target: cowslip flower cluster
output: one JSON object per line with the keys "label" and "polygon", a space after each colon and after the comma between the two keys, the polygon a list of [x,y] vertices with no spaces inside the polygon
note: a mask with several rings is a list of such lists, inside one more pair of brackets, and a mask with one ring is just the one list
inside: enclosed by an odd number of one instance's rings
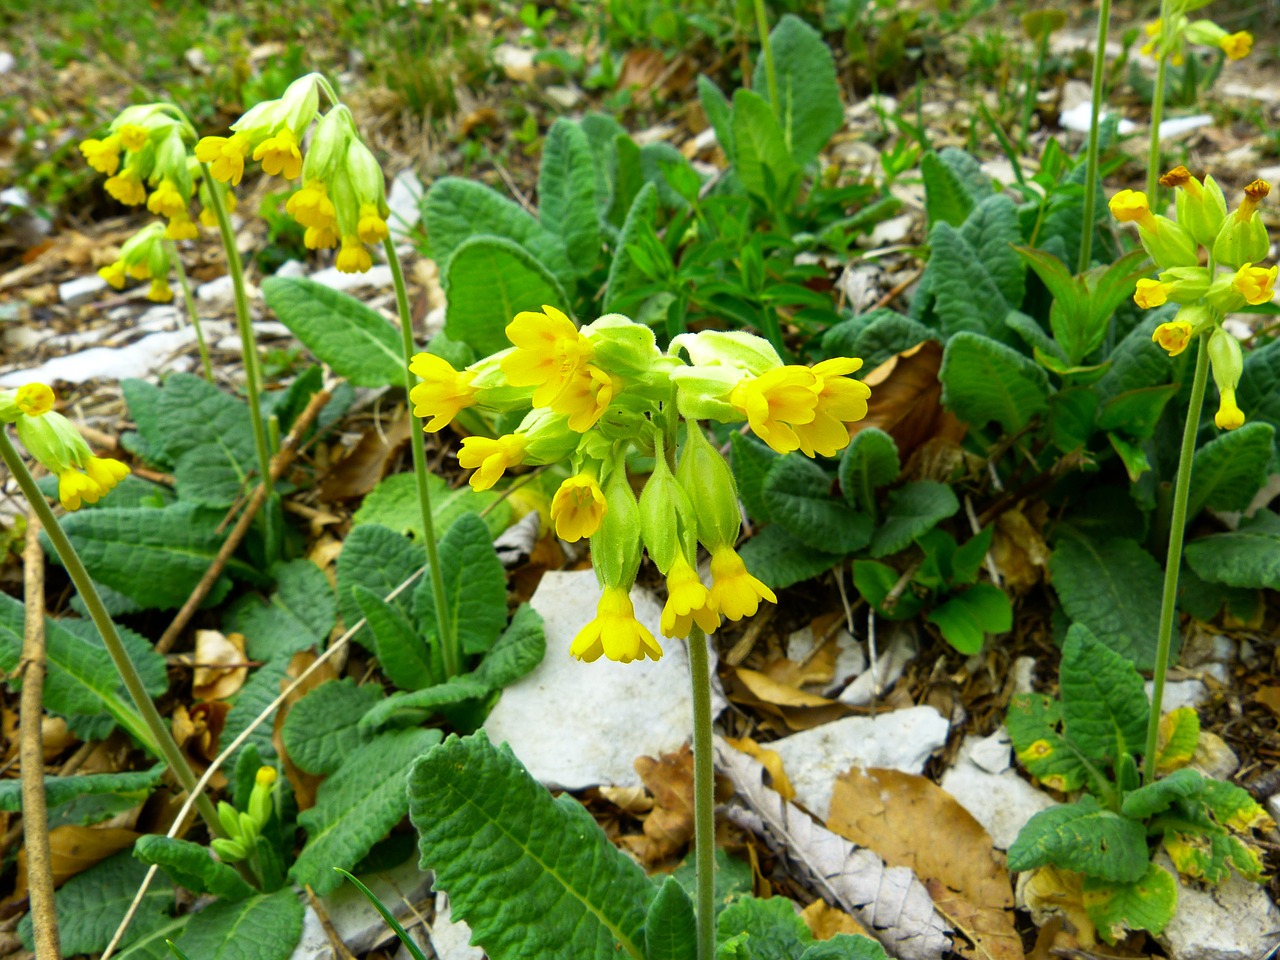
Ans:
{"label": "cowslip flower cluster", "polygon": [[1140,49],[1143,54],[1150,56],[1168,56],[1171,64],[1178,67],[1185,62],[1185,48],[1188,43],[1220,50],[1230,60],[1240,60],[1250,54],[1254,39],[1248,31],[1229,32],[1209,19],[1192,20],[1188,16],[1189,9],[1204,5],[1193,0],[1182,0],[1173,4],[1167,30],[1165,19],[1158,19],[1144,27],[1147,41]]}
{"label": "cowslip flower cluster", "polygon": [[170,247],[165,243],[166,231],[164,224],[153,222],[129,238],[122,247],[119,258],[112,263],[99,269],[98,273],[113,289],[122,290],[128,280],[151,281],[147,297],[154,302],[170,302],[173,298],[173,293],[168,283],[168,276],[172,265]]}
{"label": "cowslip flower cluster", "polygon": [[[319,108],[319,92],[328,88],[319,74],[309,74],[293,82],[279,99],[258,103],[231,125],[231,136],[206,136],[196,144],[195,155],[214,179],[235,186],[242,180],[247,157],[261,163],[264,173],[290,180],[301,179],[301,186],[287,201],[285,211],[305,228],[304,241],[308,249],[340,248],[335,265],[342,272],[365,272],[373,263],[368,247],[386,240],[389,235],[384,177],[376,159],[360,137],[348,107],[336,102],[323,116]],[[314,133],[304,158],[303,141],[314,121]]]}
{"label": "cowslip flower cluster", "polygon": [[209,844],[222,862],[236,863],[253,855],[259,837],[269,821],[274,809],[272,791],[277,778],[277,772],[273,767],[263,766],[257,770],[245,811],[238,811],[228,802],[220,801],[217,807],[218,819],[227,837],[213,839]]}
{"label": "cowslip flower cluster", "polygon": [[64,508],[71,511],[79,509],[83,503],[94,503],[111,490],[130,471],[126,465],[113,459],[96,457],[76,428],[64,416],[52,410],[56,397],[48,385],[31,383],[10,391],[0,390],[0,423],[15,425],[20,439],[28,452],[52,474],[58,478],[59,499]]}
{"label": "cowslip flower cluster", "polygon": [[[706,632],[756,613],[762,600],[777,601],[771,589],[751,574],[735,549],[741,522],[735,485],[728,463],[706,438],[699,421],[743,422],[776,451],[832,456],[850,442],[849,424],[865,417],[870,388],[851,377],[862,361],[839,357],[811,367],[784,365],[768,341],[742,332],[705,331],[676,337],[664,354],[648,327],[613,313],[579,329],[563,312],[545,305],[542,312],[520,312],[505,329],[512,347],[459,371],[439,356],[422,353],[413,358],[410,368],[422,381],[409,394],[427,432],[437,432],[470,407],[504,414],[529,409],[515,431],[498,437],[469,436],[463,440],[458,462],[473,472],[469,483],[478,490],[489,489],[514,465],[568,462],[571,472],[553,496],[549,513],[558,535],[569,543],[589,538],[593,565],[603,591],[595,618],[575,636],[570,653],[588,662],[603,656],[622,662],[662,656],[662,647],[635,616],[629,594],[645,551],[666,580],[668,597],[659,622],[663,636],[686,638],[695,624]],[[653,466],[638,499],[627,469],[628,457],[652,458]],[[710,587],[698,575],[699,545],[710,553]]]}
{"label": "cowslip flower cluster", "polygon": [[[1161,271],[1157,279],[1139,279],[1133,300],[1145,310],[1173,302],[1180,307],[1173,320],[1158,325],[1152,339],[1174,357],[1182,353],[1197,336],[1209,336],[1208,352],[1221,402],[1214,423],[1221,429],[1236,429],[1246,420],[1236,401],[1236,392],[1244,365],[1239,341],[1220,326],[1225,315],[1246,306],[1271,302],[1280,268],[1258,265],[1269,255],[1270,239],[1257,208],[1271,190],[1266,181],[1256,180],[1245,187],[1243,200],[1229,213],[1223,191],[1210,175],[1200,181],[1181,165],[1161,178],[1160,184],[1176,190],[1176,220],[1151,213],[1144,193],[1127,189],[1116,194],[1110,202],[1110,209],[1118,221],[1136,223],[1143,247]],[[1201,265],[1201,247],[1207,252],[1207,265]]]}

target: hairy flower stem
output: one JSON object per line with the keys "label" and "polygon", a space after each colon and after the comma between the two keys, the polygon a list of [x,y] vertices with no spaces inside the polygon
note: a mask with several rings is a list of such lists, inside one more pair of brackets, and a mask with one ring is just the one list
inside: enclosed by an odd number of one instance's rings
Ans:
{"label": "hairy flower stem", "polygon": [[213,178],[208,166],[204,164],[204,175],[209,187],[213,210],[217,219],[233,289],[237,324],[241,340],[246,380],[246,391],[259,468],[260,480],[266,485],[269,497],[273,487],[270,470],[271,450],[260,405],[261,381],[260,363],[251,322],[242,264],[238,251],[223,192],[227,188]]}
{"label": "hairy flower stem", "polygon": [[[428,481],[428,470],[422,436],[424,423],[413,411],[412,401],[408,401],[411,421],[412,453],[439,638],[446,671],[449,677],[457,676],[461,669],[461,657],[454,627],[450,618],[434,528]],[[399,316],[403,351],[406,396],[415,385],[415,376],[408,368],[416,351],[413,337],[412,318],[402,267],[393,242],[389,237],[384,242],[384,248],[392,274]]]}
{"label": "hairy flower stem", "polygon": [[[4,429],[0,429],[0,455],[35,512],[99,632],[143,724],[141,729],[133,725],[129,731],[151,751],[160,755],[184,790],[193,791],[197,779],[156,708],[128,654],[89,574],[27,467]],[[225,836],[212,802],[202,794],[197,799],[197,808],[214,837]]]}
{"label": "hairy flower stem", "polygon": [[698,960],[713,960],[716,952],[715,887],[714,763],[712,737],[711,681],[707,639],[702,629],[694,623],[688,638],[692,691],[693,727],[697,949]]}
{"label": "hairy flower stem", "polygon": [[1086,160],[1086,182],[1083,202],[1082,235],[1076,273],[1083,273],[1090,268],[1093,237],[1096,226],[1096,200],[1099,160],[1098,156],[1100,115],[1102,109],[1106,44],[1109,30],[1111,0],[1101,0],[1092,76],[1092,106]]}
{"label": "hairy flower stem", "polygon": [[1162,597],[1151,709],[1148,724],[1143,766],[1143,784],[1153,783],[1156,772],[1156,754],[1162,702],[1172,643],[1177,592],[1188,507],[1190,482],[1196,442],[1209,372],[1208,351],[1208,334],[1202,334],[1199,339],[1191,393],[1181,446],[1174,491],[1171,522]]}
{"label": "hairy flower stem", "polygon": [[166,241],[170,254],[170,259],[176,271],[187,315],[195,334],[205,379],[211,384],[215,381],[209,351],[204,337],[191,286],[176,246],[172,241]]}
{"label": "hairy flower stem", "polygon": [[[771,106],[781,122],[780,112],[781,106],[778,90],[774,59],[769,34],[767,16],[763,0],[755,0],[754,8],[760,40]],[[790,136],[788,131],[787,138],[787,146],[790,150]],[[782,124],[784,130],[789,131],[790,124]]]}
{"label": "hairy flower stem", "polygon": [[1162,0],[1160,10],[1162,32],[1156,49],[1157,63],[1157,72],[1152,96],[1151,125],[1147,168],[1146,189],[1149,205],[1153,212],[1159,212],[1158,194],[1160,171],[1160,126],[1162,121],[1167,75],[1167,70],[1170,51],[1166,47],[1166,31],[1170,29],[1170,7],[1169,0]]}

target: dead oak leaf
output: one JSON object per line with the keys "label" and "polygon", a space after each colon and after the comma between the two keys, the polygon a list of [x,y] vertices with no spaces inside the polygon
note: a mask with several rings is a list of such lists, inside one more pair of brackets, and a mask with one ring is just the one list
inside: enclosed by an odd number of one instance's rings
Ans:
{"label": "dead oak leaf", "polygon": [[225,634],[215,630],[196,630],[195,658],[196,668],[194,672],[192,694],[197,700],[225,700],[240,690],[248,675],[244,637],[238,633]]}
{"label": "dead oak leaf", "polygon": [[624,842],[647,865],[656,864],[673,856],[692,839],[694,826],[693,797],[693,754],[687,743],[681,750],[663,755],[658,759],[643,756],[636,759],[634,766],[646,788],[653,797],[653,807],[644,820],[642,837],[624,838]]}

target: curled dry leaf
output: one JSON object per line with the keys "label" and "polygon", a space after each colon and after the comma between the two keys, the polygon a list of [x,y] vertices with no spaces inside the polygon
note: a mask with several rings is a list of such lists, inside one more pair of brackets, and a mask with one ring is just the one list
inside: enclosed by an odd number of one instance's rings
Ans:
{"label": "curled dry leaf", "polygon": [[1019,875],[1017,894],[1018,905],[1028,910],[1037,926],[1043,927],[1055,919],[1062,920],[1082,948],[1089,949],[1097,944],[1096,930],[1083,904],[1082,874],[1050,866],[1046,866]]}
{"label": "curled dry leaf", "polygon": [[785,800],[790,801],[795,798],[795,790],[786,774],[781,756],[776,751],[763,747],[750,737],[726,738],[726,742],[738,750],[756,759],[763,765],[770,775],[772,788]]}
{"label": "curled dry leaf", "polygon": [[410,421],[406,410],[390,424],[368,428],[354,447],[326,473],[320,484],[319,495],[321,502],[327,503],[358,498],[368,494],[386,474],[393,460],[410,438]]}
{"label": "curled dry leaf", "polygon": [[741,827],[764,837],[780,856],[786,858],[821,897],[851,913],[890,955],[905,960],[934,960],[950,949],[949,926],[937,911],[926,889],[907,867],[888,867],[876,853],[856,846],[814,821],[811,817],[764,784],[765,768],[761,763],[716,738],[716,766],[732,780],[738,802],[725,806],[726,816]]}
{"label": "curled dry leaf", "polygon": [[732,673],[738,682],[731,686],[728,697],[735,702],[754,707],[783,720],[787,728],[794,730],[806,730],[845,716],[847,711],[841,704],[821,696],[807,692],[793,685],[776,681],[767,674],[738,666]]}
{"label": "curled dry leaf", "polygon": [[830,906],[820,898],[801,911],[800,915],[813,934],[816,940],[827,940],[839,934],[870,936],[864,927],[851,915],[839,909]]}
{"label": "curled dry leaf", "polygon": [[221,735],[230,705],[221,701],[198,702],[189,708],[180,704],[175,709],[172,720],[172,731],[175,740],[188,756],[204,765],[211,762],[218,755]]}
{"label": "curled dry leaf", "polygon": [[636,759],[635,767],[653,800],[652,809],[644,819],[643,836],[623,838],[623,843],[647,865],[659,863],[675,855],[693,838],[693,758],[691,750],[687,744],[678,751],[662,755],[660,759],[643,756]]}
{"label": "curled dry leaf", "polygon": [[[64,825],[52,829],[49,834],[51,870],[55,887],[119,851],[131,846],[140,834],[132,830],[113,827],[90,827]],[[18,852],[14,899],[25,897],[28,889],[27,852],[25,847]]]}
{"label": "curled dry leaf", "polygon": [[966,425],[941,406],[942,387],[938,378],[943,352],[941,344],[928,340],[890,358],[861,378],[872,390],[867,416],[853,427],[852,433],[871,427],[876,427],[890,434],[897,445],[901,462],[907,462],[919,447],[934,437],[943,438],[957,445],[967,431]]}
{"label": "curled dry leaf", "polygon": [[240,690],[248,675],[244,636],[235,633],[225,634],[215,630],[196,630],[195,660],[196,666],[193,678],[192,696],[200,700],[225,700]]}
{"label": "curled dry leaf", "polygon": [[997,516],[991,551],[991,555],[1001,575],[1004,589],[1021,596],[1043,580],[1050,551],[1041,533],[1047,514],[1047,505],[1040,501],[1032,505],[1021,504]]}

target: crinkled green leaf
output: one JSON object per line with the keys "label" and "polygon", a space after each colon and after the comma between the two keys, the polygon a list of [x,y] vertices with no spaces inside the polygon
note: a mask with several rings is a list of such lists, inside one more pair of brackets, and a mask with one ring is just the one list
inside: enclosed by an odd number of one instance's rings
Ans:
{"label": "crinkled green leaf", "polygon": [[1188,564],[1204,580],[1239,588],[1260,589],[1280,589],[1280,516],[1267,509],[1261,509],[1252,518],[1242,520],[1237,530],[1199,538],[1186,545],[1185,554]]}
{"label": "crinkled green leaf", "polygon": [[1157,561],[1135,541],[1123,538],[1097,541],[1085,538],[1061,538],[1049,562],[1054,585],[1064,610],[1073,622],[1082,624],[1109,647],[1143,669],[1149,669],[1154,660],[1159,630],[1159,608],[1163,577]]}
{"label": "crinkled green leaf", "polygon": [[[819,33],[796,16],[786,13],[770,33],[775,83],[779,100],[776,111],[786,146],[794,162],[803,168],[813,161],[830,138],[844,124],[844,113],[831,49]],[[753,77],[753,90],[763,98],[771,97],[768,77],[762,62],[757,62]]]}
{"label": "crinkled green leaf", "polygon": [[633,288],[646,282],[644,276],[636,265],[632,254],[628,248],[635,243],[645,225],[652,225],[656,219],[658,208],[658,192],[654,184],[646,183],[639,189],[629,207],[615,246],[608,276],[603,305],[604,313],[615,312],[632,294]]}
{"label": "crinkled green leaf", "polygon": [[1243,371],[1238,388],[1237,402],[1250,420],[1263,420],[1280,430],[1280,341],[1273,339],[1261,347],[1249,352],[1245,358]]}
{"label": "crinkled green leaf", "polygon": [[1193,517],[1205,506],[1220,510],[1245,510],[1267,479],[1268,466],[1275,450],[1275,429],[1271,424],[1258,421],[1248,423],[1235,430],[1222,433],[1196,451],[1192,471],[1188,516]]}
{"label": "crinkled green leaf", "polygon": [[574,960],[598,956],[644,958],[644,920],[656,890],[636,864],[613,846],[588,812],[567,793],[556,800],[530,776],[506,746],[494,747],[481,732],[466,738],[451,737],[416,762],[409,777],[410,818],[419,833],[423,869],[435,870],[437,888],[448,892],[454,916],[470,924],[473,943],[482,946],[493,960],[535,956],[549,960]]}
{"label": "crinkled green leaf", "polygon": [[[437,681],[437,672],[427,636],[419,631],[412,622],[395,603],[386,603],[376,594],[358,583],[353,588],[354,595],[374,641],[373,649],[385,674],[402,690],[414,690],[430,686]],[[419,583],[425,583],[430,590],[430,580],[425,578]]]}
{"label": "crinkled green leaf", "polygon": [[[285,679],[290,656],[281,656],[266,662],[255,670],[235,697],[230,710],[227,714],[220,742],[224,749],[247,728],[250,723],[278,697],[281,691],[281,681]],[[272,740],[274,716],[267,719],[257,727],[232,758],[238,758],[241,751],[254,745],[264,761],[269,763],[277,756]]]}
{"label": "crinkled green leaf", "polygon": [[177,465],[185,453],[200,447],[213,445],[223,447],[242,465],[256,465],[249,409],[245,402],[194,374],[175,373],[167,377],[156,401],[157,440],[162,443],[165,457]]}
{"label": "crinkled green leaf", "polygon": [[1008,865],[1011,870],[1021,872],[1049,864],[1106,880],[1124,882],[1137,881],[1145,875],[1149,860],[1145,829],[1142,823],[1105,809],[1089,794],[1074,803],[1055,806],[1038,813],[1025,825],[1008,852]]}
{"label": "crinkled green leaf", "polygon": [[943,385],[942,402],[960,418],[978,427],[995,420],[1008,434],[1017,433],[1033,416],[1047,411],[1050,388],[1047,375],[1041,367],[1016,351],[979,333],[961,332],[952,337],[947,344],[938,376]]}
{"label": "crinkled green leaf", "polygon": [[919,481],[906,484],[890,493],[882,523],[871,538],[869,554],[876,558],[888,556],[906,548],[917,538],[960,510],[960,505],[956,495],[948,485],[935,481]]}
{"label": "crinkled green leaf", "polygon": [[307,831],[308,841],[290,871],[290,877],[299,884],[310,884],[317,893],[323,895],[339,887],[342,877],[331,869],[336,866],[351,870],[407,813],[406,775],[414,761],[440,740],[439,729],[418,728],[385,733],[373,739],[348,756],[341,766],[321,784],[313,807],[299,814],[298,821]]}
{"label": "crinkled green leaf", "polygon": [[739,551],[749,571],[774,590],[781,589],[823,573],[840,562],[841,556],[812,548],[794,536],[781,526],[773,524],[756,533]]}
{"label": "crinkled green leaf", "polygon": [[972,654],[981,651],[986,634],[1008,633],[1012,626],[1012,609],[1008,596],[992,584],[980,583],[954,595],[927,615],[926,619],[938,627],[947,641],[961,653]]}
{"label": "crinkled green leaf", "polygon": [[307,773],[328,775],[336,771],[347,757],[362,747],[364,739],[357,726],[360,720],[382,697],[382,691],[377,684],[357,685],[353,677],[321,684],[291,707],[281,730],[282,741],[291,761]]}
{"label": "crinkled green leaf", "polygon": [[[52,811],[79,798],[105,794],[125,794],[135,806],[147,797],[159,782],[166,768],[160,765],[144,771],[64,776],[48,776],[43,779],[47,807]],[[19,812],[22,804],[20,779],[0,779],[0,811]]]}
{"label": "crinkled green leaf", "polygon": [[[399,532],[376,523],[366,523],[354,526],[344,543],[336,564],[338,599],[341,616],[348,629],[355,625],[363,615],[355,595],[355,586],[363,586],[381,600],[425,566],[427,556],[424,548]],[[407,617],[411,616],[413,589],[411,585],[390,601]],[[372,648],[368,631],[356,634],[357,640]]]}
{"label": "crinkled green leaf", "polygon": [[1124,939],[1130,931],[1145,930],[1155,935],[1160,934],[1175,914],[1178,896],[1178,885],[1171,873],[1154,863],[1149,863],[1143,876],[1137,880],[1125,883],[1086,877],[1083,886],[1083,900],[1086,911],[1101,936],[1107,943],[1114,944]]}
{"label": "crinkled green leaf", "polygon": [[849,356],[863,359],[866,369],[872,369],[896,355],[928,340],[941,340],[938,332],[911,318],[887,309],[877,309],[830,327],[823,336],[823,353],[828,356]]}
{"label": "crinkled green leaf", "polygon": [[475,674],[476,678],[495,690],[508,686],[532,672],[543,660],[546,650],[546,640],[542,615],[527,603],[519,605],[506,629],[493,646],[485,655]]}
{"label": "crinkled green leaf", "polygon": [[492,687],[471,673],[453,677],[431,686],[409,691],[397,691],[374,705],[361,719],[359,725],[362,733],[368,737],[386,728],[416,726],[443,710],[469,701],[482,700],[492,692]]}
{"label": "crinkled green leaf", "polygon": [[177,947],[193,960],[287,960],[301,937],[304,913],[301,900],[293,889],[287,887],[270,894],[261,894],[238,901],[218,900],[193,916],[176,942]]}
{"label": "crinkled green leaf", "polygon": [[871,560],[855,560],[852,565],[854,586],[860,596],[875,608],[877,615],[892,620],[912,619],[922,608],[922,598],[910,590],[904,590],[891,607],[885,607],[884,603],[901,576],[900,572],[886,564]]}
{"label": "crinkled green leaf", "polygon": [[748,515],[757,522],[766,523],[771,520],[768,501],[763,492],[764,483],[769,469],[779,456],[764,444],[735,431],[730,434],[731,461],[738,494],[747,510]]}
{"label": "crinkled green leaf", "polygon": [[228,900],[239,900],[253,895],[254,890],[234,868],[215,859],[209,849],[203,845],[180,839],[154,834],[141,836],[134,846],[134,856],[144,864],[158,864],[174,883],[196,893],[210,893]]}
{"label": "crinkled green leaf", "polygon": [[851,553],[867,545],[871,538],[871,519],[867,514],[854,512],[833,495],[833,479],[826,471],[811,460],[797,453],[779,458],[769,467],[762,494],[773,522],[813,549],[834,553]]}
{"label": "crinkled green leaf", "polygon": [[734,157],[734,150],[731,106],[721,89],[710,77],[700,73],[697,80],[699,99],[708,120],[715,131],[717,141],[731,165]]}
{"label": "crinkled green leaf", "polygon": [[778,896],[765,899],[753,897],[742,897],[725,907],[719,914],[717,920],[717,942],[723,943],[741,934],[747,934],[747,954],[754,960],[786,960],[800,955],[813,941],[813,935],[799,914],[793,901],[785,897]]}
{"label": "crinkled green leaf", "polygon": [[955,171],[941,160],[936,153],[930,151],[920,158],[920,170],[925,189],[925,203],[927,219],[930,226],[940,222],[956,228],[960,227],[975,205],[975,200]]}
{"label": "crinkled green leaf", "polygon": [[276,589],[265,604],[259,596],[250,594],[240,598],[229,609],[223,623],[224,630],[241,633],[246,639],[246,651],[251,659],[264,660],[280,655],[294,653],[324,643],[336,623],[337,607],[333,589],[323,572],[310,560],[298,559],[277,566],[273,572],[276,578]]}
{"label": "crinkled green leaf", "polygon": [[[421,512],[415,477],[411,471],[392,475],[384,479],[365,498],[353,518],[354,525],[377,524],[403,534],[409,534],[420,544],[423,540]],[[476,491],[466,484],[452,489],[443,478],[429,473],[428,485],[432,506],[433,525],[438,533],[445,530],[462,514],[486,511],[484,519],[493,537],[498,536],[510,523],[512,514],[510,506],[505,500],[499,502],[499,494],[492,491]]]}
{"label": "crinkled green leaf", "polygon": [[1102,402],[1097,411],[1097,426],[1104,430],[1122,430],[1130,436],[1140,439],[1148,439],[1153,436],[1161,415],[1168,404],[1178,392],[1177,384],[1164,384],[1138,388],[1117,393]]}
{"label": "crinkled green leaf", "polygon": [[933,307],[941,322],[942,332],[948,336],[964,331],[983,335],[1001,341],[1010,341],[1013,335],[1004,322],[1009,312],[1021,306],[1025,287],[1025,266],[1011,245],[1022,240],[1016,210],[1008,196],[994,195],[979,202],[958,229],[945,222],[935,223],[930,232],[931,255],[928,270],[931,275],[930,291],[935,299]]}
{"label": "crinkled green leaf", "polygon": [[895,481],[900,471],[899,453],[893,438],[880,429],[869,427],[856,433],[842,455],[838,472],[838,477],[842,493],[849,504],[874,516],[876,511],[876,490]]}
{"label": "crinkled green leaf", "polygon": [[696,960],[696,922],[692,900],[675,878],[668,876],[659,888],[658,893],[652,902],[645,920],[645,960]]}
{"label": "crinkled green leaf", "polygon": [[1143,820],[1166,810],[1178,800],[1191,797],[1201,792],[1205,779],[1196,769],[1184,768],[1129,793],[1123,799],[1121,811],[1127,817]]}
{"label": "crinkled green leaf", "polygon": [[799,171],[788,150],[784,132],[767,100],[750,90],[741,88],[734,92],[732,117],[735,152],[735,172],[748,193],[771,203],[779,202],[789,195]]}
{"label": "crinkled green leaf", "polygon": [[[491,647],[506,624],[506,574],[493,546],[492,538],[483,520],[473,513],[462,514],[449,528],[440,541],[438,549],[449,619],[456,633],[461,650],[468,654],[483,653]],[[433,636],[436,628],[436,604],[430,576],[425,576],[418,586],[414,602],[419,631],[425,636]]]}
{"label": "crinkled green leaf", "polygon": [[596,174],[589,140],[579,124],[566,118],[558,118],[548,131],[544,142],[538,182],[539,215],[543,226],[563,241],[571,264],[578,275],[585,275],[594,268],[601,255],[601,241],[596,203]]}
{"label": "crinkled green leaf", "polygon": [[879,942],[867,936],[845,934],[841,933],[829,939],[813,943],[800,956],[799,960],[888,960],[885,950]]}
{"label": "crinkled green leaf", "polygon": [[1129,660],[1096,638],[1086,626],[1076,622],[1070,628],[1063,646],[1060,674],[1060,682],[1066,736],[1085,756],[1097,761],[1117,761],[1123,753],[1141,753],[1145,744],[1149,707],[1142,678]]}
{"label": "crinkled green leaf", "polygon": [[1062,734],[1062,703],[1042,694],[1019,694],[1012,698],[1006,718],[1006,726],[1019,761],[1028,772],[1047,786],[1065,793],[1080,789],[1088,781],[1088,773],[1081,759]]}

